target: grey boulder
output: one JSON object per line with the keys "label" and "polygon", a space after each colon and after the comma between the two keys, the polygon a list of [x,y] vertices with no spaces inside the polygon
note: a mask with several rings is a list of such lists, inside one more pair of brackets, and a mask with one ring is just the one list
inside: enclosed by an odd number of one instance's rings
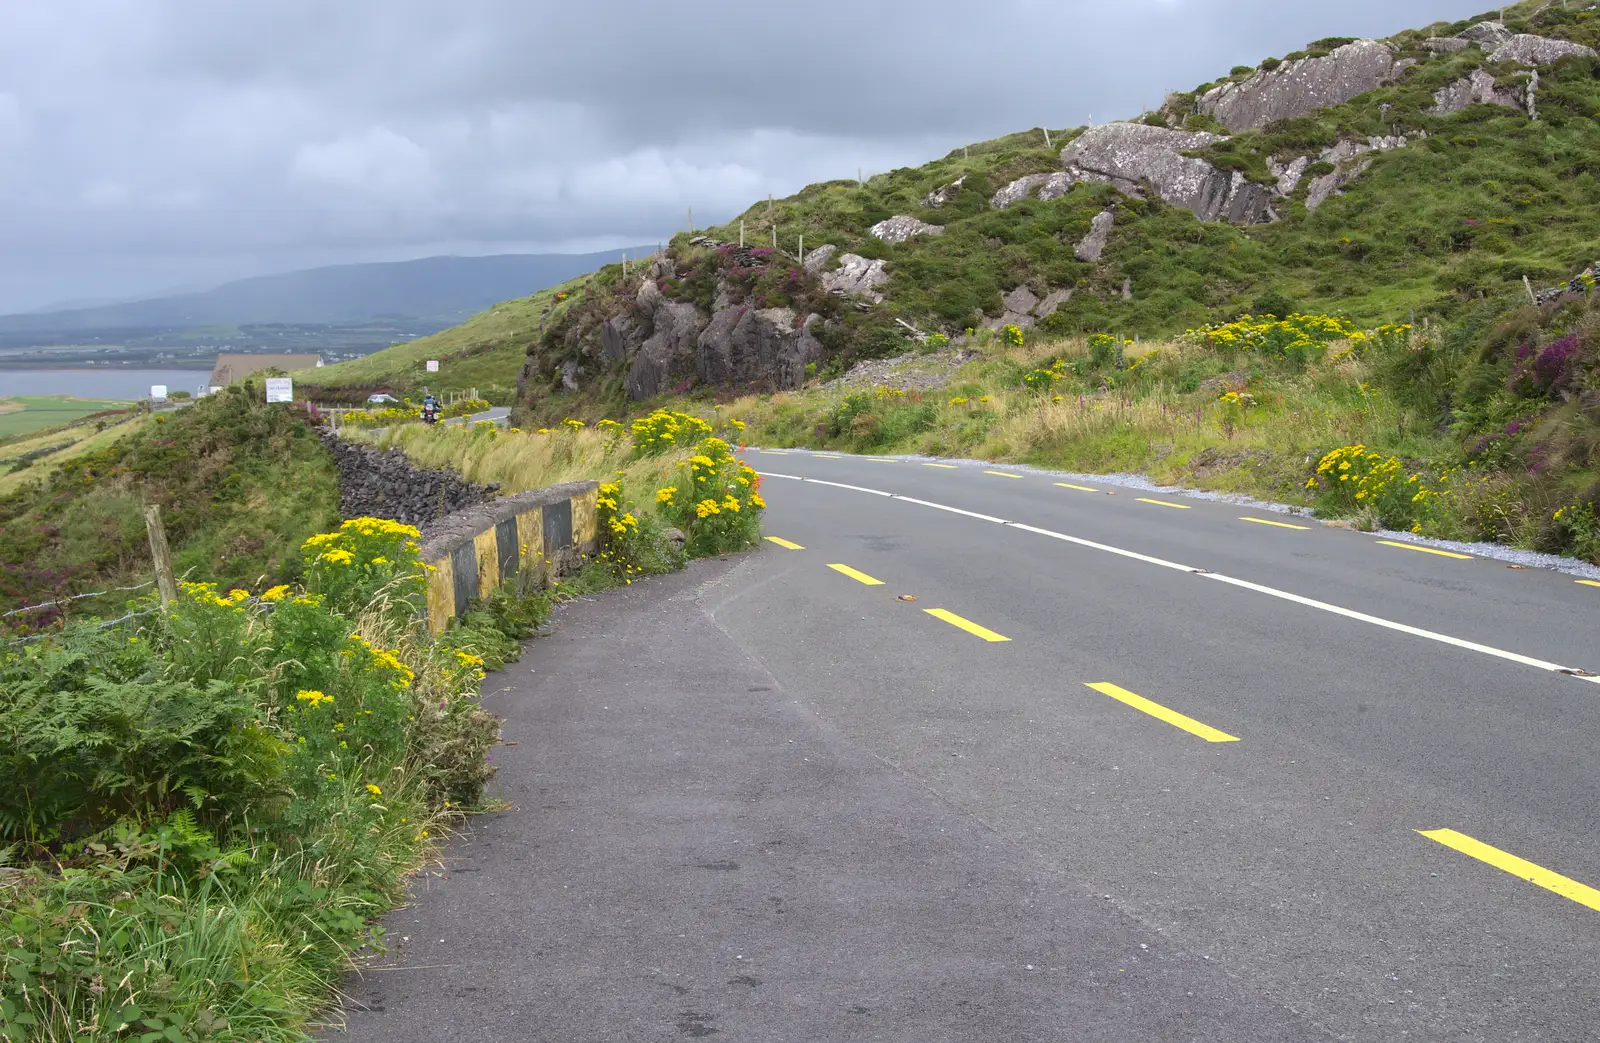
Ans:
{"label": "grey boulder", "polygon": [[1114,213],[1108,209],[1096,215],[1091,222],[1090,231],[1077,243],[1074,253],[1077,260],[1088,263],[1093,263],[1099,260],[1107,243],[1108,237],[1114,226]]}
{"label": "grey boulder", "polygon": [[1512,61],[1525,66],[1542,66],[1571,55],[1580,55],[1594,58],[1598,53],[1592,48],[1569,41],[1519,33],[1494,50],[1488,58],[1492,62]]}
{"label": "grey boulder", "polygon": [[1263,127],[1275,121],[1307,115],[1317,110],[1344,103],[1391,80],[1398,70],[1392,51],[1380,41],[1360,40],[1337,48],[1326,55],[1285,62],[1270,71],[1260,70],[1244,81],[1226,83],[1207,92],[1198,100],[1198,108],[1235,132]]}
{"label": "grey boulder", "polygon": [[1051,315],[1063,304],[1070,300],[1074,292],[1072,288],[1051,291],[1035,308],[1034,313],[1038,318],[1042,319]]}
{"label": "grey boulder", "polygon": [[802,262],[802,267],[806,272],[815,275],[824,269],[837,250],[836,246],[832,244],[824,244],[806,253]]}
{"label": "grey boulder", "polygon": [[877,289],[891,280],[882,259],[871,260],[852,253],[846,253],[839,256],[840,266],[822,275],[822,282],[825,289],[843,296],[863,296],[878,302],[882,302],[883,296]]}
{"label": "grey boulder", "polygon": [[1428,51],[1438,54],[1447,54],[1460,53],[1472,45],[1472,41],[1459,37],[1434,37],[1425,39],[1421,46]]}
{"label": "grey boulder", "polygon": [[1089,129],[1062,150],[1062,165],[1079,179],[1108,181],[1128,195],[1140,196],[1140,182],[1148,182],[1165,202],[1190,209],[1202,221],[1223,219],[1242,224],[1257,224],[1277,220],[1268,190],[1245,179],[1241,174],[1221,171],[1204,159],[1182,155],[1187,151],[1200,150],[1221,139],[1207,132],[1180,131],[1136,123],[1111,123]]}
{"label": "grey boulder", "polygon": [[963,175],[952,183],[936,189],[922,200],[921,205],[925,208],[936,208],[941,207],[955,198],[959,193],[968,175]]}
{"label": "grey boulder", "polygon": [[1486,49],[1498,47],[1511,40],[1513,35],[1502,22],[1490,20],[1477,23],[1459,34],[1459,38],[1478,44]]}
{"label": "grey boulder", "polygon": [[1032,197],[1047,200],[1058,198],[1070,190],[1077,180],[1071,173],[1058,171],[1028,175],[1018,178],[1002,188],[991,197],[990,206],[996,209],[1004,209],[1024,199]]}
{"label": "grey boulder", "polygon": [[932,236],[942,235],[946,229],[942,226],[933,225],[907,215],[897,215],[873,225],[868,233],[879,239],[892,244],[902,243],[914,237],[923,235]]}
{"label": "grey boulder", "polygon": [[1526,108],[1524,91],[1516,89],[1499,89],[1493,75],[1482,69],[1478,69],[1457,81],[1434,92],[1433,96],[1435,104],[1427,111],[1432,115],[1447,115],[1459,112],[1474,104],[1495,104],[1519,109]]}

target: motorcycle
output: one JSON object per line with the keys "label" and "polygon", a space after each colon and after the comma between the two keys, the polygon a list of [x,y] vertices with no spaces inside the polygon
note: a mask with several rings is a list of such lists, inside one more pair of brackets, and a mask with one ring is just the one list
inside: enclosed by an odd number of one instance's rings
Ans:
{"label": "motorcycle", "polygon": [[423,405],[421,418],[425,424],[434,424],[439,422],[439,410],[436,403],[427,403]]}

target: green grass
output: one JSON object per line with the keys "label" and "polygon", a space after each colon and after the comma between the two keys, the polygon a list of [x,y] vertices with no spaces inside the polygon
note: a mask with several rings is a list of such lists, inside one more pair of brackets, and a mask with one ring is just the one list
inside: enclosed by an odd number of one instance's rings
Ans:
{"label": "green grass", "polygon": [[46,456],[0,495],[0,606],[11,607],[149,577],[149,551],[141,507],[147,502],[160,503],[177,570],[245,586],[263,577],[290,578],[297,568],[300,541],[337,521],[339,494],[334,464],[307,423],[286,406],[267,407],[257,384],[245,383],[177,411],[152,417],[106,444],[98,443],[51,466]]}
{"label": "green grass", "polygon": [[63,395],[17,396],[0,398],[0,439],[5,439],[63,425],[94,413],[125,408],[130,405],[129,401],[86,399]]}
{"label": "green grass", "polygon": [[[573,291],[585,281],[586,277],[497,305],[462,324],[433,335],[387,348],[362,358],[294,374],[299,386],[323,392],[382,390],[397,394],[416,394],[424,386],[435,393],[445,391],[464,392],[473,388],[495,404],[509,404],[513,398],[530,334],[537,337],[541,315],[553,304],[556,293]],[[428,373],[424,365],[429,359],[441,362],[438,373]]]}

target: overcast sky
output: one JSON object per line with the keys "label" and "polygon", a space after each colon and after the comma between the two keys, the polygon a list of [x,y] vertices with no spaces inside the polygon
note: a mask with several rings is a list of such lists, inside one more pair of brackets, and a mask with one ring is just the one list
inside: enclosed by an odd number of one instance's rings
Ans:
{"label": "overcast sky", "polygon": [[676,0],[271,0],[6,0],[0,3],[0,312],[71,299],[116,297],[322,264],[458,253],[572,252],[654,241],[680,227],[691,204],[699,224],[724,220],[767,193],[786,195],[810,182],[922,163],[964,143],[1039,125],[1065,126],[1132,116],[1161,97],[1328,35],[1379,35],[1473,13],[1482,0],[969,0]]}

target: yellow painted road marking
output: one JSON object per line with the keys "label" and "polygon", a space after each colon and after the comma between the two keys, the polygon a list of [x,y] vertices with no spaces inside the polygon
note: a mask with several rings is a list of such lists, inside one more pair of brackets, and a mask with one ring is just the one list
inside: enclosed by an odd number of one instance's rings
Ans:
{"label": "yellow painted road marking", "polygon": [[1600,587],[1600,582],[1589,580],[1577,580],[1576,582],[1580,584],[1589,586]]}
{"label": "yellow painted road marking", "polygon": [[843,564],[830,564],[828,567],[865,585],[883,585],[882,581],[868,575]]}
{"label": "yellow painted road marking", "polygon": [[1023,477],[1016,474],[991,470],[986,470],[985,473],[991,475],[1015,479],[1019,479]]}
{"label": "yellow painted road marking", "polygon": [[814,458],[829,459],[840,459],[840,456],[831,454],[813,454]]}
{"label": "yellow painted road marking", "polygon": [[926,613],[983,639],[989,642],[1009,642],[1009,638],[989,630],[953,613],[942,609],[924,609]]}
{"label": "yellow painted road marking", "polygon": [[1382,545],[1464,560],[1472,560],[1472,555],[1451,552],[1402,542],[1381,540],[1376,542]]}
{"label": "yellow painted road marking", "polygon": [[885,458],[865,457],[864,459],[873,462],[885,462],[896,463],[901,461],[894,458]]}
{"label": "yellow painted road marking", "polygon": [[1087,492],[1099,492],[1095,488],[1063,482],[1056,482],[1055,485],[1066,488]]}
{"label": "yellow painted road marking", "polygon": [[797,551],[805,549],[803,546],[781,538],[767,535],[766,540],[789,550]]}
{"label": "yellow painted road marking", "polygon": [[1242,516],[1240,520],[1253,523],[1290,529],[1306,531],[1310,527],[1274,521],[1266,519]]}
{"label": "yellow painted road marking", "polygon": [[1144,498],[1135,498],[1142,502],[1153,504],[1176,509],[1192,509],[1187,505],[1182,505],[1154,499]]}
{"label": "yellow painted road marking", "polygon": [[1600,891],[1451,829],[1417,831],[1422,835],[1452,849],[1486,863],[1512,875],[1570,899],[1593,910],[1600,911]]}
{"label": "yellow painted road marking", "polygon": [[924,463],[924,466],[945,469],[956,469],[955,465],[951,465],[939,463],[930,463]]}
{"label": "yellow painted road marking", "polygon": [[1213,743],[1239,741],[1238,737],[1225,733],[1108,682],[1086,683],[1087,687],[1109,696],[1127,705]]}

